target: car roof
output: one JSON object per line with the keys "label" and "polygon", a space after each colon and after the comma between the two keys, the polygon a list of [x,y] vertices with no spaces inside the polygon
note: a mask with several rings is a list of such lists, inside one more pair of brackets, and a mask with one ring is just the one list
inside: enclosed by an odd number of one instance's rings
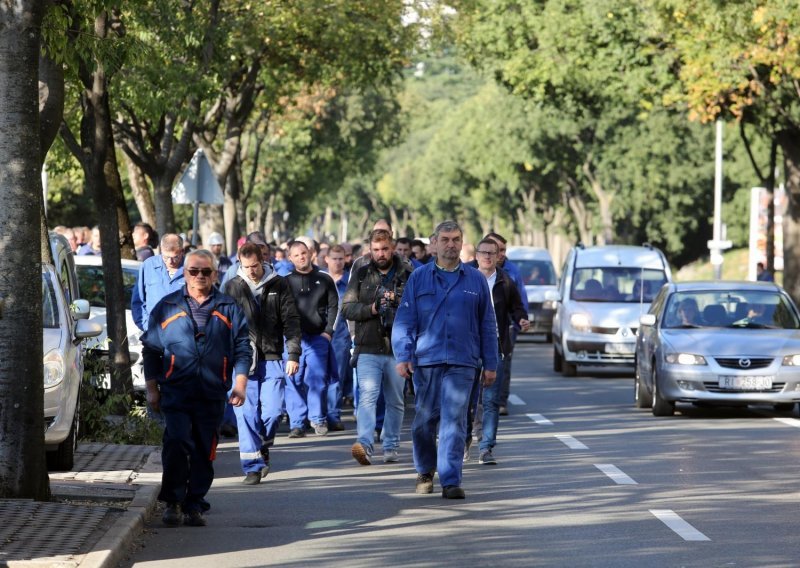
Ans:
{"label": "car roof", "polygon": [[675,282],[671,284],[674,292],[696,291],[700,292],[705,291],[722,291],[729,290],[752,291],[768,291],[766,290],[780,291],[782,288],[773,282],[759,282],[739,280],[725,280],[715,281],[710,280],[706,281],[693,281]]}
{"label": "car roof", "polygon": [[522,246],[516,246],[507,248],[506,255],[508,259],[515,260],[544,260],[552,262],[552,258],[548,250],[540,247]]}
{"label": "car roof", "polygon": [[[77,255],[73,258],[75,259],[75,264],[79,266],[102,266],[102,257],[97,255]],[[123,268],[133,269],[138,270],[142,263],[141,261],[129,259],[121,259],[121,264]]]}
{"label": "car roof", "polygon": [[575,268],[581,268],[602,267],[607,266],[636,267],[654,269],[666,269],[666,263],[661,252],[656,249],[648,247],[625,245],[609,245],[583,248],[579,247],[575,248],[576,253]]}

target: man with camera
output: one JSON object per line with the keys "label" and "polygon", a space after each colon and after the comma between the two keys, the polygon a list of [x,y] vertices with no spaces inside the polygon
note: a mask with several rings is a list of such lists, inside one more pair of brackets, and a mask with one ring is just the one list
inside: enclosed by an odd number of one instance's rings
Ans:
{"label": "man with camera", "polygon": [[361,465],[370,465],[372,460],[377,401],[382,387],[386,406],[385,417],[382,431],[383,459],[385,463],[398,461],[399,436],[404,413],[403,387],[404,379],[398,375],[391,345],[391,332],[395,313],[400,301],[403,289],[411,271],[395,252],[391,233],[383,229],[375,229],[370,235],[369,241],[371,261],[353,269],[343,300],[342,315],[355,323],[355,346],[352,364],[356,367],[358,376],[357,441],[352,445],[351,454]]}

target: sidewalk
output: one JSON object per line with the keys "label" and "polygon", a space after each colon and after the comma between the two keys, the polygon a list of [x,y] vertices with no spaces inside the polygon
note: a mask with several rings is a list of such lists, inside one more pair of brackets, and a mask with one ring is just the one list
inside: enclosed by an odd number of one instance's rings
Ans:
{"label": "sidewalk", "polygon": [[133,446],[91,443],[79,445],[75,458],[75,466],[71,472],[49,473],[52,499],[49,503],[29,500],[0,500],[0,565],[12,568],[48,566],[62,568],[103,568],[116,566],[124,557],[132,541],[142,529],[145,520],[155,506],[161,478],[160,449],[153,446]]}

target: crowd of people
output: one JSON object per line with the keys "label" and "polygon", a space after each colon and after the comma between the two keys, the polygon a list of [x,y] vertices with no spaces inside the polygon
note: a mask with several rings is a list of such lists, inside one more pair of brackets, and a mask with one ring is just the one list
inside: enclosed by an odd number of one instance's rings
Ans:
{"label": "crowd of people", "polygon": [[436,473],[445,499],[463,499],[462,464],[469,460],[473,438],[479,443],[478,464],[493,465],[499,415],[506,414],[512,353],[517,331],[527,329],[527,297],[518,269],[505,257],[506,239],[496,233],[487,234],[475,247],[464,244],[461,226],[450,220],[439,224],[428,241],[395,236],[388,221],[377,221],[363,244],[318,242],[302,235],[278,247],[256,231],[240,240],[235,256],[223,255],[224,239],[215,232],[199,250],[186,244],[185,235],[165,234],[154,244],[152,228],[141,224],[134,230],[137,252],[143,260],[130,307],[141,332],[148,405],[164,416],[163,479],[160,500],[167,503],[162,519],[166,525],[204,526],[209,505],[205,498],[213,480],[213,462],[219,436],[237,437],[244,484],[257,486],[268,475],[280,421],[287,420],[289,438],[346,430],[341,411],[351,405],[357,422],[350,456],[364,466],[402,461],[401,434],[406,396],[413,396],[415,413],[411,433],[417,493],[432,493]]}

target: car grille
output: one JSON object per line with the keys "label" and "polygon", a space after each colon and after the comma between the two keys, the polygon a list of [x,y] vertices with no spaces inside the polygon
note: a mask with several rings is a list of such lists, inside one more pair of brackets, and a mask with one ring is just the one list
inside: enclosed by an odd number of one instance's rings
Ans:
{"label": "car grille", "polygon": [[[592,333],[611,335],[616,335],[621,328],[617,327],[606,327],[592,326],[590,329]],[[631,333],[635,336],[638,328],[630,328]]]}
{"label": "car grille", "polygon": [[742,390],[722,389],[717,382],[704,382],[704,386],[706,391],[714,393],[732,394],[735,393],[779,393],[784,389],[785,383],[779,383],[773,382],[772,388],[758,391],[748,390]]}
{"label": "car grille", "polygon": [[[736,369],[762,369],[770,366],[774,359],[772,358],[759,358],[737,357],[732,358],[715,358],[716,362],[722,367]],[[741,361],[749,361],[749,365],[742,365]]]}

